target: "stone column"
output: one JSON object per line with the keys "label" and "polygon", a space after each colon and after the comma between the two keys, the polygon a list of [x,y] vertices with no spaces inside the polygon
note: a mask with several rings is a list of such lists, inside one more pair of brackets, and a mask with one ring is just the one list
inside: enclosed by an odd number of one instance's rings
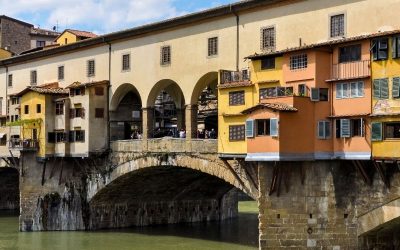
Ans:
{"label": "stone column", "polygon": [[198,106],[196,105],[186,105],[185,113],[186,119],[185,126],[186,124],[186,133],[187,139],[190,139],[197,138],[197,120]]}
{"label": "stone column", "polygon": [[152,107],[144,107],[146,108],[142,108],[142,112],[143,116],[142,120],[143,136],[143,140],[148,140],[146,139],[152,138],[153,134],[154,126],[154,108]]}
{"label": "stone column", "polygon": [[177,122],[177,126],[178,130],[182,129],[186,129],[185,126],[185,111],[186,110],[182,109],[177,108],[176,111]]}

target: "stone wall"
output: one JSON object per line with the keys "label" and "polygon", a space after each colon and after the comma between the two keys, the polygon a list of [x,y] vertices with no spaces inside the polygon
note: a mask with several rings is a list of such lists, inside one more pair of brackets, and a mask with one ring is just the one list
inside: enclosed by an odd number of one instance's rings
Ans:
{"label": "stone wall", "polygon": [[[359,216],[364,214],[400,195],[399,185],[400,177],[399,172],[392,174],[392,189],[386,188],[378,173],[373,172],[373,168],[367,167],[373,181],[372,187],[366,184],[350,161],[346,162],[333,161],[327,162],[283,163],[278,164],[276,169],[281,169],[281,178],[277,174],[275,191],[270,194],[273,180],[274,165],[265,163],[259,164],[259,174],[260,196],[259,200],[260,224],[260,249],[285,249],[289,248],[306,249],[373,249],[376,245],[366,245],[363,235],[359,236]],[[392,231],[385,235],[392,235]]]}
{"label": "stone wall", "polygon": [[22,25],[21,23],[10,20],[4,17],[1,21],[1,38],[0,42],[1,42],[0,46],[3,48],[8,46],[10,51],[18,54],[31,48],[30,34],[31,30],[31,26]]}
{"label": "stone wall", "polygon": [[0,210],[19,210],[19,174],[17,170],[12,168],[6,167],[0,167]]}

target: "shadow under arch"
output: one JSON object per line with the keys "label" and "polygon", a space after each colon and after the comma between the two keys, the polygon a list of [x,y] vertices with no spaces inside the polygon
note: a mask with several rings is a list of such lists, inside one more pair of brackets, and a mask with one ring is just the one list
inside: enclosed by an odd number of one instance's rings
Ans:
{"label": "shadow under arch", "polygon": [[170,79],[164,79],[159,81],[153,86],[153,87],[150,92],[147,99],[147,107],[154,107],[155,102],[158,96],[161,92],[161,91],[165,90],[173,99],[177,108],[183,108],[185,104],[185,99],[182,90],[178,84],[174,81]]}
{"label": "shadow under arch", "polygon": [[125,83],[121,85],[113,92],[113,93],[110,104],[110,111],[115,111],[122,100],[129,92],[133,92],[139,99],[140,100],[140,104],[142,104],[142,99],[138,91],[135,86],[129,83]]}
{"label": "shadow under arch", "polygon": [[198,104],[198,100],[202,93],[204,89],[205,89],[211,85],[211,87],[216,89],[216,88],[218,84],[218,72],[209,72],[205,74],[199,79],[194,87],[191,98],[190,103],[192,105],[196,105]]}

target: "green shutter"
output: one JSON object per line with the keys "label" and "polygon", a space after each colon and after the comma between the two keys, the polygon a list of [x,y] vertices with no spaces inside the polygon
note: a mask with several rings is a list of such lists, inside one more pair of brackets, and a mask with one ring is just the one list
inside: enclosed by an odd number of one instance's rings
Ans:
{"label": "green shutter", "polygon": [[400,77],[395,77],[394,79],[393,77],[393,81],[392,92],[393,98],[399,98],[400,96]]}
{"label": "green shutter", "polygon": [[325,124],[325,138],[327,138],[331,137],[331,123],[329,121],[325,121],[324,126]]}
{"label": "green shutter", "polygon": [[249,138],[253,138],[254,136],[254,120],[246,120],[246,137]]}
{"label": "green shutter", "polygon": [[389,98],[389,94],[388,79],[386,78],[387,79],[382,79],[380,80],[381,94],[381,99],[387,99]]}
{"label": "green shutter", "polygon": [[311,91],[311,101],[319,101],[319,88],[312,88]]}
{"label": "green shutter", "polygon": [[395,37],[392,37],[392,49],[391,47],[392,51],[392,57],[393,59],[397,57],[397,39],[399,38]]}
{"label": "green shutter", "polygon": [[383,138],[382,133],[382,123],[376,122],[375,122],[371,124],[372,140],[373,141],[382,141]]}
{"label": "green shutter", "polygon": [[373,97],[377,99],[381,98],[380,97],[380,79],[375,79],[373,82]]}
{"label": "green shutter", "polygon": [[270,121],[270,136],[275,137],[279,136],[278,135],[278,119],[276,118],[271,118]]}
{"label": "green shutter", "polygon": [[340,122],[340,137],[343,138],[350,138],[351,136],[351,128],[350,119],[341,119]]}

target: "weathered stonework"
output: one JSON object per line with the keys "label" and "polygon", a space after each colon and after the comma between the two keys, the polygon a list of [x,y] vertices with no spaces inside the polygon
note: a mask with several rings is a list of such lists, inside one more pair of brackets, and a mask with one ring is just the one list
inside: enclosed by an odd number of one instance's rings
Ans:
{"label": "weathered stonework", "polygon": [[0,210],[18,210],[19,208],[19,174],[17,170],[12,168],[6,167],[1,167],[0,170]]}

